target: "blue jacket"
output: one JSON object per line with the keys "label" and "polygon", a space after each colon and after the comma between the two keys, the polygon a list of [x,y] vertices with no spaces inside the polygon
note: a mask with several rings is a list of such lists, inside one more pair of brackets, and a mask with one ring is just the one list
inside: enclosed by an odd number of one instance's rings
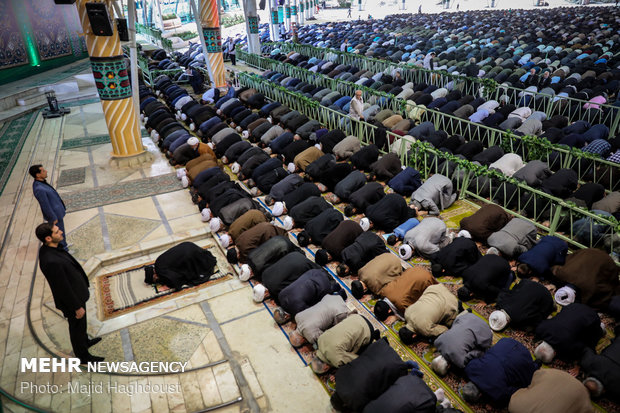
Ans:
{"label": "blue jacket", "polygon": [[511,338],[502,338],[483,355],[470,361],[465,368],[466,375],[490,400],[500,405],[507,405],[513,393],[530,385],[534,372],[540,367],[533,360],[531,354],[523,344]]}
{"label": "blue jacket", "polygon": [[544,275],[553,265],[563,265],[565,261],[568,249],[567,243],[559,238],[552,236],[545,236],[531,249],[521,254],[518,259],[518,262],[527,264],[534,273],[538,275]]}
{"label": "blue jacket", "polygon": [[420,175],[418,171],[411,167],[408,167],[402,171],[395,176],[388,182],[388,186],[394,190],[397,193],[404,196],[409,196],[417,189],[422,185]]}
{"label": "blue jacket", "polygon": [[61,198],[55,189],[45,182],[34,180],[33,185],[33,194],[39,203],[45,220],[49,222],[59,221],[62,220],[66,213],[66,208]]}

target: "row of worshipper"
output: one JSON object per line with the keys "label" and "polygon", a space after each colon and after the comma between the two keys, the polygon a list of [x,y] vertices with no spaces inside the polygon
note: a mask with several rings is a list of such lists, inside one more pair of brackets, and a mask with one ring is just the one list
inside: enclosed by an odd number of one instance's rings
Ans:
{"label": "row of worshipper", "polygon": [[[449,138],[444,131],[436,131],[432,122],[425,122],[415,127],[410,120],[405,119],[388,109],[381,110],[376,106],[363,111],[369,121],[384,128],[391,127],[393,132],[403,136],[402,140],[411,141],[417,139],[425,141],[442,150],[458,155],[475,163],[485,165],[499,170],[506,176],[514,176],[522,180],[532,175],[535,179],[525,179],[526,184],[536,187],[542,186],[542,190],[551,195],[576,202],[578,206],[590,208],[605,195],[604,185],[596,183],[587,184],[577,189],[577,173],[571,170],[560,170],[557,176],[552,176],[548,167],[542,161],[532,161],[526,166],[517,154],[506,154],[498,145],[485,149],[482,142],[474,140],[465,143],[464,137],[456,135]],[[341,110],[346,110],[350,103],[350,97],[343,97],[337,92],[332,92],[324,88],[316,87],[312,90],[321,89],[313,95],[313,99],[321,99],[321,103],[327,105],[330,100],[337,99],[330,107],[339,110],[339,105],[343,105]],[[294,82],[296,79],[266,71],[265,76],[282,84]],[[595,177],[605,184],[614,174],[599,172]],[[586,127],[581,121],[566,127],[568,132]],[[398,153],[401,149],[400,139],[391,144],[392,151]],[[533,216],[533,202],[522,202],[522,205],[528,205],[528,216]],[[603,125],[589,129],[594,132],[608,129]],[[454,175],[450,172],[445,172],[455,180],[461,178],[460,173]],[[617,210],[601,212],[605,215],[617,213]],[[579,231],[581,237],[586,239],[589,234]],[[594,146],[603,140],[595,140],[590,146]],[[472,187],[481,184],[474,180]],[[515,207],[518,199],[512,196]],[[584,166],[580,164],[575,164],[575,168]],[[554,162],[555,167],[559,167],[559,162]],[[412,127],[406,132],[398,128],[406,129]],[[512,192],[516,189],[511,184]],[[484,185],[488,185],[487,178]]]}
{"label": "row of worshipper", "polygon": [[[246,259],[253,264],[254,276],[260,279],[268,288],[269,292],[277,297],[276,301],[286,307],[290,313],[319,310],[317,308],[309,309],[319,299],[323,302],[336,301],[346,308],[343,297],[346,298],[344,291],[320,266],[308,260],[300,253],[299,249],[285,237],[286,231],[269,223],[265,214],[256,209],[249,209],[242,214],[230,225],[228,236],[235,239],[234,258],[228,253],[230,260]],[[228,223],[220,221],[221,214],[217,205],[221,198],[226,196],[222,195],[207,203],[209,214],[215,213],[218,218],[212,218],[210,222],[212,229],[217,230],[223,224],[228,225]],[[370,334],[370,324],[359,315],[352,315],[339,325],[341,329],[347,326],[361,321]],[[429,400],[425,402],[435,404],[436,397],[427,387],[420,382],[429,393]],[[209,196],[220,191],[220,186],[216,185],[208,190]],[[305,297],[298,295],[305,289],[311,294]],[[336,222],[343,220],[342,213],[332,209],[340,217]],[[353,224],[361,229],[360,225],[347,219],[347,224]],[[280,170],[284,171],[282,161],[278,160]],[[261,290],[258,286],[255,290],[255,295],[260,294]],[[309,325],[305,328],[317,330],[316,326]],[[281,256],[280,260],[272,262],[277,256]],[[251,176],[260,179],[253,172]],[[340,335],[335,331],[329,334]],[[282,313],[276,312],[276,318]],[[310,322],[315,317],[308,317]],[[324,339],[328,341],[329,333]],[[415,398],[409,402],[417,402]],[[277,273],[281,277],[274,277]]]}
{"label": "row of worshipper", "polygon": [[[267,224],[261,226],[265,227],[269,226],[271,229],[266,231],[268,234],[270,230],[273,235],[273,233],[277,233],[278,228],[273,226],[273,225],[266,222],[267,219],[263,213],[261,213],[257,210],[249,210],[251,211],[246,211],[242,216],[237,219],[240,221],[246,220],[248,219],[247,215],[253,214],[260,218],[253,218],[256,219],[266,220],[263,222],[260,223],[262,224]],[[231,236],[232,239],[232,234],[236,235],[237,239],[239,239],[239,237],[236,232],[240,230],[237,228],[242,228],[247,225],[250,225],[247,223],[239,222],[238,223],[236,219],[231,226],[230,230]],[[289,265],[295,265],[292,263],[302,262],[306,264],[307,265],[314,264],[311,262],[306,262],[300,259],[304,257],[297,255],[292,257],[296,258],[289,261]],[[278,239],[278,235],[274,235],[276,236],[273,236],[273,243],[277,242],[275,241],[280,241],[281,244],[285,244],[289,246],[286,248],[291,248],[290,245],[293,245],[287,240]],[[279,290],[277,289],[282,287],[276,283],[270,290],[270,292],[273,287],[274,291],[278,291]],[[317,277],[315,279],[320,280],[322,276],[324,281],[325,279],[325,273],[318,273],[322,275]],[[243,232],[240,234],[242,239],[244,237],[246,233],[244,232]],[[252,251],[262,251],[262,247],[260,250],[258,249],[254,250],[250,250],[250,254]],[[333,297],[337,297],[329,293],[329,298]],[[257,235],[258,234],[254,234],[252,238],[256,239]],[[295,299],[291,300],[289,301],[296,302],[300,301]],[[262,235],[258,235],[258,238],[265,237]],[[281,168],[282,164],[280,161],[280,169],[284,169],[282,167]],[[256,246],[260,245],[260,240],[258,244],[253,244]],[[247,232],[247,236],[248,235],[252,235],[250,232]],[[238,254],[241,255],[242,251],[238,251]],[[253,227],[248,230],[249,231],[253,231]],[[367,232],[363,234],[371,234],[373,233]],[[327,285],[333,285],[333,283],[327,283]],[[264,233],[265,233],[263,229],[259,232]],[[283,272],[281,271],[274,271],[277,273]],[[212,206],[210,203],[209,205],[210,209]],[[346,221],[354,224],[352,221]],[[379,240],[383,245],[383,243],[379,238]],[[306,278],[310,278],[309,274]],[[236,244],[237,247],[239,247],[239,244]],[[252,220],[252,218],[250,218],[250,223]],[[281,293],[277,295],[279,296],[278,297],[282,294]],[[254,226],[258,227],[258,224]],[[266,245],[268,243],[266,243],[262,245]],[[294,253],[296,251],[290,251]],[[260,293],[260,289],[256,289],[259,291]],[[293,176],[297,176],[295,175],[290,175]],[[318,281],[314,281],[315,283]],[[240,240],[243,241],[243,239]],[[279,314],[279,312],[276,313]]]}
{"label": "row of worshipper", "polygon": [[[609,126],[613,120],[612,116],[605,117],[600,109],[593,107],[585,110],[580,105],[576,106],[570,119],[596,118],[584,113],[581,117],[576,112],[587,110],[601,113],[598,119],[604,119],[609,125],[578,121],[569,125],[569,117],[557,114],[548,119],[544,112],[534,111],[519,101],[520,107],[510,104],[500,97],[500,102],[470,95],[464,95],[449,84],[444,87],[438,87],[434,85],[405,83],[398,70],[394,72],[394,76],[384,73],[375,74],[349,65],[339,64],[314,58],[308,58],[292,51],[288,56],[283,56],[285,62],[313,71],[318,70],[330,77],[351,82],[394,95],[398,99],[407,100],[409,120],[418,120],[426,109],[432,109],[489,127],[506,131],[510,130],[516,135],[538,135],[546,138],[553,144],[563,145],[577,148],[613,161],[618,157],[611,156],[620,149],[620,139],[609,138]],[[264,78],[307,96],[334,110],[348,114],[351,98],[323,87],[316,87],[299,79],[268,70],[262,74]],[[399,132],[406,132],[410,127],[402,117],[388,109],[381,109],[387,102],[387,98],[372,96],[364,105],[363,118],[369,120],[379,113],[384,126]],[[490,138],[490,130],[467,125],[468,132],[479,137],[484,142]],[[557,111],[562,111],[560,105],[556,105]]]}
{"label": "row of worshipper", "polygon": [[[271,51],[271,58],[334,78],[354,83],[394,95],[398,98],[407,99],[419,106],[437,110],[477,122],[485,122],[486,126],[516,131],[522,124],[513,122],[504,124],[508,110],[503,118],[498,115],[488,118],[500,104],[492,100],[485,106],[485,99],[475,100],[473,96],[469,101],[474,101],[472,108],[458,109],[465,103],[455,104],[461,97],[454,88],[460,88],[459,82],[450,82],[443,87],[430,80],[431,84],[406,84],[402,78],[401,69],[392,69],[387,73],[376,73],[329,60],[327,55],[322,59],[305,56],[294,51],[287,54],[275,53]],[[605,121],[609,127],[613,116],[606,116],[609,108],[599,105],[608,102],[608,93],[614,93],[608,86],[595,90],[587,89],[575,95],[576,86],[569,84],[561,88],[556,84],[558,97],[553,100],[557,102],[549,113],[550,117],[559,116],[558,121],[566,117],[560,114],[570,113],[570,120],[588,119],[592,122]],[[539,90],[535,85],[516,93],[515,89],[502,88],[503,93],[498,100],[503,105],[509,101],[516,102],[519,107],[534,106],[533,93]],[[547,88],[540,91],[545,95],[537,95],[536,100],[556,95],[556,91]],[[517,132],[517,134],[531,134],[540,130],[532,125]],[[570,96],[591,102],[584,104],[577,101],[560,100],[559,96]],[[528,113],[518,113],[522,121],[532,113],[531,107]],[[543,122],[547,119],[546,113],[533,117]],[[512,93],[519,94],[510,99]],[[481,105],[480,111],[475,110]],[[519,87],[510,83],[505,84]],[[455,93],[448,95],[449,91]]]}
{"label": "row of worshipper", "polygon": [[[618,62],[614,55],[618,48],[618,36],[607,23],[609,16],[616,16],[619,12],[612,8],[594,10],[586,9],[563,10],[551,9],[546,11],[522,10],[507,15],[500,11],[474,11],[443,16],[429,15],[397,15],[370,22],[347,22],[307,25],[300,29],[299,36],[300,42],[339,49],[345,40],[356,43],[348,51],[374,57],[423,65],[430,53],[435,53],[437,61],[432,68],[492,78],[502,84],[513,74],[518,75],[510,80],[515,84],[524,84],[520,78],[534,68],[537,76],[543,71],[550,71],[550,86],[557,85],[561,88],[565,86],[564,81],[572,75],[578,85],[577,90],[604,85],[615,78],[614,70]],[[529,26],[534,23],[527,16],[535,13],[536,30],[524,30],[522,25]],[[571,24],[564,27],[558,27],[558,18],[571,18]],[[421,29],[408,33],[402,33],[406,21],[406,26],[415,25]],[[474,67],[469,67],[471,58],[476,59],[477,73]],[[616,81],[609,94],[614,96],[618,87]],[[433,20],[432,26],[424,27],[425,23]],[[582,78],[591,69],[594,73]],[[545,24],[554,30],[544,29]]]}

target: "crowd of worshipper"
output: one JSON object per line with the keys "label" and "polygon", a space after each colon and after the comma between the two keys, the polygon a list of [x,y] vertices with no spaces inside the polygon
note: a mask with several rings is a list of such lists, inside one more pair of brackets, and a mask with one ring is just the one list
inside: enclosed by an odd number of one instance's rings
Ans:
{"label": "crowd of worshipper", "polygon": [[[159,77],[151,87],[140,87],[141,110],[146,127],[173,165],[178,166],[177,175],[190,192],[199,214],[227,250],[228,261],[239,266],[239,279],[252,281],[254,300],[272,299],[278,306],[273,317],[279,324],[296,323],[289,340],[294,347],[312,344],[316,351],[310,367],[319,375],[336,369],[332,404],[339,411],[455,411],[442,390],[433,392],[423,378],[424,374],[415,362],[404,362],[376,327],[376,321],[400,320],[399,339],[408,346],[420,340],[432,340],[436,351],[430,367],[441,377],[450,374],[466,377],[467,383],[459,389],[462,399],[473,404],[485,401],[513,412],[592,411],[590,396],[620,401],[620,342],[616,338],[598,354],[594,347],[605,333],[599,313],[620,317],[618,268],[607,252],[593,248],[569,252],[567,243],[553,235],[538,239],[536,225],[490,203],[460,222],[460,231],[449,230],[440,214],[457,200],[451,175],[435,173],[423,182],[418,171],[402,164],[385,139],[363,147],[357,137],[323,127],[320,123],[244,87],[214,100],[214,104],[203,104],[166,76]],[[573,195],[578,183],[574,171],[561,169],[552,175],[549,166],[512,160],[504,160],[525,181],[556,179],[545,186],[551,191],[559,187]],[[493,334],[509,328],[536,334],[535,360],[522,342],[506,336],[493,344]],[[463,303],[477,299],[497,305],[487,321],[471,311],[463,311]],[[565,371],[539,366],[557,359],[581,365],[581,382]],[[372,315],[352,312],[346,301],[376,297]],[[426,136],[450,142],[456,154],[461,147],[472,144],[461,137],[448,137],[432,128]],[[446,276],[461,277],[464,285],[455,294],[437,279]],[[618,192],[595,200],[618,212]],[[430,260],[431,267],[409,265],[414,255]],[[381,121],[380,111],[363,119]],[[509,154],[489,154],[496,161]],[[407,118],[410,133],[416,124]],[[482,256],[479,246],[490,247]],[[478,150],[474,156],[491,149]]]}

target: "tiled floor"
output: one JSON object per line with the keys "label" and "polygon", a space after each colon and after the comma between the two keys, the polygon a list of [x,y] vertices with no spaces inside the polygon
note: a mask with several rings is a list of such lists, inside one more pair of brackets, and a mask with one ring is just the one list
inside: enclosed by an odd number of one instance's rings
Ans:
{"label": "tiled floor", "polygon": [[[42,220],[40,209],[32,194],[27,168],[34,163],[42,163],[50,172],[49,181],[55,186],[61,171],[81,167],[87,168],[84,182],[59,188],[60,193],[66,196],[106,185],[129,183],[142,179],[171,173],[172,169],[147,137],[142,141],[155,160],[138,168],[119,169],[109,164],[111,148],[110,143],[61,149],[62,140],[107,134],[100,102],[74,106],[71,113],[63,118],[43,120],[39,113],[0,199],[1,215],[8,232],[0,255],[0,353],[1,357],[0,388],[22,402],[53,412],[194,412],[222,405],[218,412],[264,411],[285,412],[330,411],[328,397],[321,384],[294,351],[263,305],[252,302],[250,287],[235,278],[171,300],[105,321],[98,320],[94,277],[105,272],[151,261],[166,248],[187,238],[203,245],[211,238],[187,192],[179,190],[124,201],[71,212],[65,218],[67,237],[75,256],[84,266],[91,280],[91,298],[88,303],[89,332],[104,339],[91,350],[111,361],[154,361],[167,360],[188,362],[189,372],[156,376],[131,376],[84,373],[20,373],[20,358],[64,356],[71,354],[66,322],[55,309],[49,288],[38,268],[37,254],[40,244],[34,236],[34,229]],[[68,393],[68,383],[101,384],[103,392]],[[65,392],[35,391],[34,386],[59,384]],[[9,411],[24,411],[23,407],[1,396],[4,407]],[[120,390],[121,386],[139,387],[143,388],[131,394]],[[34,78],[32,82],[38,86],[43,80]]]}

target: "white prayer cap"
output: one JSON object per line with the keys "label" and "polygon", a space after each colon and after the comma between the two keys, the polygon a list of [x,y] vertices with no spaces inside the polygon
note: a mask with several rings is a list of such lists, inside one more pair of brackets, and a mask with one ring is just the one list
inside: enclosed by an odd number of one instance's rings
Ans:
{"label": "white prayer cap", "polygon": [[472,237],[469,231],[465,230],[460,230],[458,234],[458,237],[463,237],[471,239]]}
{"label": "white prayer cap", "polygon": [[186,169],[184,168],[179,168],[181,169],[177,169],[176,174],[177,178],[180,179],[184,176],[186,176]]}
{"label": "white prayer cap", "polygon": [[182,176],[181,179],[181,181],[183,188],[187,188],[189,185],[189,180],[187,176]]}
{"label": "white prayer cap", "polygon": [[211,220],[209,224],[210,226],[211,231],[214,233],[218,231],[221,228],[222,220],[216,217]]}
{"label": "white prayer cap", "polygon": [[222,110],[220,109],[219,108],[216,112],[217,115],[221,115],[222,114]]}
{"label": "white prayer cap", "polygon": [[210,143],[207,143],[207,146],[213,150],[214,148],[214,144],[212,142],[208,142]]}
{"label": "white prayer cap", "polygon": [[576,292],[572,287],[564,286],[556,291],[555,296],[555,300],[558,304],[562,306],[566,306],[574,302],[576,297]]}
{"label": "white prayer cap", "polygon": [[160,136],[158,132],[155,132],[154,137],[153,135],[153,139],[156,141],[159,141]]}
{"label": "white prayer cap", "polygon": [[153,129],[150,134],[150,135],[153,139],[154,137],[157,132],[155,129]]}
{"label": "white prayer cap", "polygon": [[225,234],[220,237],[220,242],[221,246],[225,249],[228,248],[228,247],[232,241],[232,239],[230,235],[229,234]]}
{"label": "white prayer cap", "polygon": [[317,149],[322,150],[322,146],[321,143],[318,143],[314,145]]}
{"label": "white prayer cap", "polygon": [[236,129],[237,132],[241,132],[242,130],[243,129],[239,126],[237,126]]}
{"label": "white prayer cap", "polygon": [[241,267],[241,269],[239,275],[239,279],[242,281],[248,281],[251,277],[251,270],[248,264],[243,264]]}
{"label": "white prayer cap", "polygon": [[270,147],[266,147],[262,150],[269,155],[273,154],[272,153],[272,149]]}
{"label": "white prayer cap", "polygon": [[256,285],[253,289],[253,298],[255,302],[259,303],[263,301],[265,297],[266,289],[264,286],[259,284],[260,285]]}
{"label": "white prayer cap", "polygon": [[192,122],[189,127],[191,131],[193,131],[197,128],[196,127],[195,123]]}
{"label": "white prayer cap", "polygon": [[181,120],[185,121],[187,119],[187,115],[184,113],[182,113],[181,116]]}
{"label": "white prayer cap", "polygon": [[293,224],[293,219],[289,216],[288,216],[284,219],[283,224],[283,228],[287,230],[291,230],[293,228],[294,222]]}
{"label": "white prayer cap", "polygon": [[398,252],[400,257],[405,260],[409,260],[413,254],[413,250],[411,246],[407,244],[405,244],[400,247]]}
{"label": "white prayer cap", "polygon": [[488,256],[489,254],[496,255],[500,255],[499,252],[499,251],[496,247],[492,247],[488,249],[486,253]]}
{"label": "white prayer cap", "polygon": [[271,116],[270,115],[267,119],[267,120],[269,123],[273,123],[273,120]]}
{"label": "white prayer cap", "polygon": [[230,167],[232,172],[236,174],[238,173],[240,169],[240,165],[236,162],[234,162]]}
{"label": "white prayer cap", "polygon": [[296,168],[294,163],[292,162],[287,165],[287,169],[290,173],[294,173]]}
{"label": "white prayer cap", "polygon": [[190,137],[187,141],[187,142],[190,146],[194,146],[199,144],[200,141],[199,141],[197,137]]}
{"label": "white prayer cap", "polygon": [[273,205],[272,210],[272,215],[277,217],[282,215],[284,211],[284,203],[282,202],[277,202]]}
{"label": "white prayer cap", "polygon": [[489,324],[492,330],[497,331],[501,331],[507,326],[508,322],[508,317],[505,312],[500,310],[495,310],[497,311],[492,312],[489,318]]}
{"label": "white prayer cap", "polygon": [[249,131],[245,130],[242,133],[242,137],[243,139],[247,139],[249,136]]}
{"label": "white prayer cap", "polygon": [[205,222],[209,221],[211,218],[211,212],[209,208],[204,208],[201,212],[202,221]]}
{"label": "white prayer cap", "polygon": [[365,217],[360,220],[360,224],[361,228],[365,231],[368,231],[370,227],[370,222],[368,218]]}

